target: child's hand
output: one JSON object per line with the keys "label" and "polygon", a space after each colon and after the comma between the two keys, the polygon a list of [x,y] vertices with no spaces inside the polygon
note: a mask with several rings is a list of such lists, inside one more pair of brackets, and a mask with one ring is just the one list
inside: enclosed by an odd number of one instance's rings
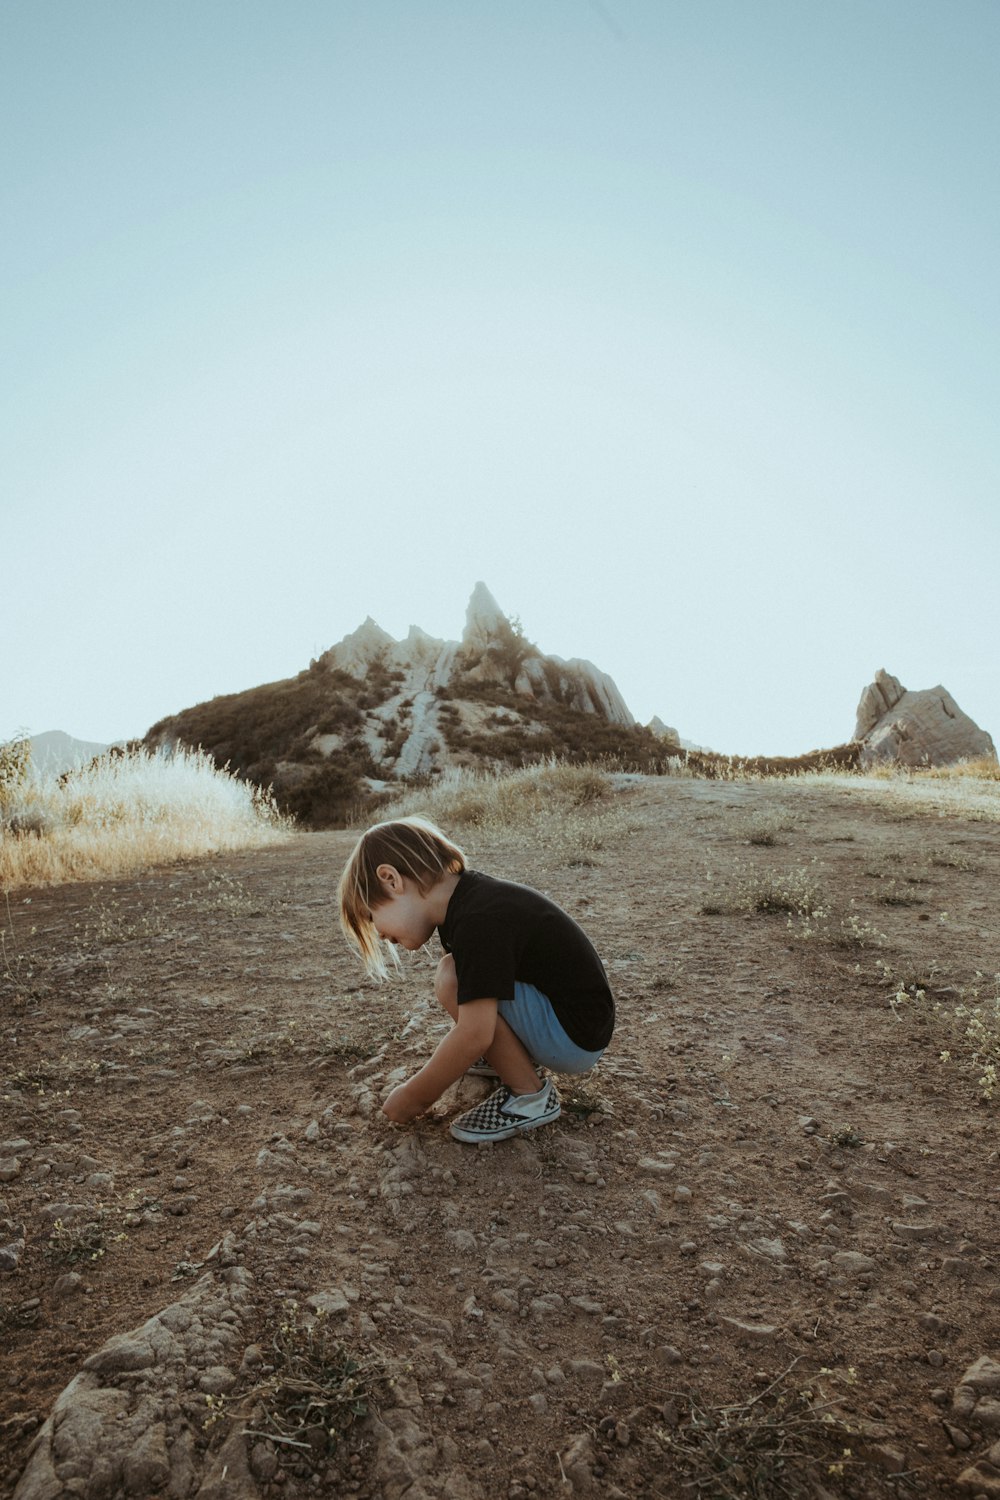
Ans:
{"label": "child's hand", "polygon": [[383,1114],[392,1122],[400,1124],[407,1123],[418,1115],[421,1111],[420,1106],[414,1107],[408,1096],[408,1083],[402,1083],[393,1089],[382,1105]]}

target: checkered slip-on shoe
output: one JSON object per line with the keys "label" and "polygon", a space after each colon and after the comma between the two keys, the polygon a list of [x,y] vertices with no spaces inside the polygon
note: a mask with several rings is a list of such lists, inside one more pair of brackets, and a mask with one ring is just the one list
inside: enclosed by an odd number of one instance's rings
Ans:
{"label": "checkered slip-on shoe", "polygon": [[467,1075],[489,1079],[498,1079],[499,1075],[485,1057],[481,1057],[471,1064],[467,1070]]}
{"label": "checkered slip-on shoe", "polygon": [[550,1080],[537,1095],[514,1095],[507,1086],[502,1086],[479,1105],[459,1116],[451,1125],[451,1136],[461,1141],[471,1143],[503,1140],[521,1132],[537,1128],[556,1119],[561,1113],[560,1099]]}

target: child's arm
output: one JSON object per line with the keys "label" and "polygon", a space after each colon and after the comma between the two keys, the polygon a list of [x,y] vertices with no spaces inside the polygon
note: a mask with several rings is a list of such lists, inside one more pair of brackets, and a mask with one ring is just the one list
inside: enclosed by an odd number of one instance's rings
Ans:
{"label": "child's arm", "polygon": [[493,1043],[496,1027],[498,1001],[489,999],[467,1002],[458,1007],[458,1017],[455,1025],[439,1044],[426,1064],[412,1077],[391,1092],[382,1107],[388,1118],[396,1123],[405,1123],[429,1108],[451,1084],[464,1075],[471,1063],[486,1052]]}

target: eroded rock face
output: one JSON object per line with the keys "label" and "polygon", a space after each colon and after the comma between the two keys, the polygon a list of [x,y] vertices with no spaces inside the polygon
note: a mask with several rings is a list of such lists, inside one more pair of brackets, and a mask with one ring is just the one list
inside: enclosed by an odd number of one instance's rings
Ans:
{"label": "eroded rock face", "polygon": [[461,642],[435,639],[414,624],[404,640],[397,642],[370,617],[359,628],[327,651],[322,659],[329,666],[363,679],[378,665],[405,675],[407,694],[438,689],[459,691],[462,675],[475,682],[505,682],[524,698],[541,702],[559,702],[578,711],[595,714],[613,723],[631,726],[636,722],[612,678],[587,660],[545,656],[518,635],[485,584],[478,581],[469,600]]}
{"label": "eroded rock face", "polygon": [[[408,733],[392,773],[393,777],[425,775],[445,764],[444,738],[439,721],[440,697],[462,698],[462,681],[478,685],[494,682],[507,687],[525,699],[525,713],[530,714],[531,703],[555,703],[629,727],[636,722],[612,678],[587,660],[544,656],[514,628],[485,584],[478,582],[470,599],[461,641],[440,641],[413,625],[405,639],[397,642],[370,618],[323,656],[324,664],[364,680],[379,666],[396,675],[394,686],[384,705],[372,711],[374,718],[397,723],[401,704],[409,709]],[[367,729],[376,761],[383,759],[377,724]]]}
{"label": "eroded rock face", "polygon": [[862,742],[862,765],[892,762],[907,766],[948,765],[967,758],[997,757],[992,737],[980,728],[958,706],[943,686],[908,692],[897,678],[880,669],[873,682],[866,687],[859,703],[854,738]]}

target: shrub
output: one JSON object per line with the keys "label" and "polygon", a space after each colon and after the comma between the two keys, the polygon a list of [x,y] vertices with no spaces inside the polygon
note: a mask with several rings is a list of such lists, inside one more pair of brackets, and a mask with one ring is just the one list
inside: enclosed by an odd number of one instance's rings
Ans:
{"label": "shrub", "polygon": [[173,859],[256,845],[282,835],[288,826],[269,795],[215,767],[209,755],[182,750],[170,755],[138,749],[123,753],[101,755],[88,766],[56,778],[28,775],[0,812],[0,888],[7,890],[22,886],[127,873]]}
{"label": "shrub", "polygon": [[24,737],[13,739],[0,743],[0,812],[14,796],[26,778],[31,761],[32,746],[29,739]]}

